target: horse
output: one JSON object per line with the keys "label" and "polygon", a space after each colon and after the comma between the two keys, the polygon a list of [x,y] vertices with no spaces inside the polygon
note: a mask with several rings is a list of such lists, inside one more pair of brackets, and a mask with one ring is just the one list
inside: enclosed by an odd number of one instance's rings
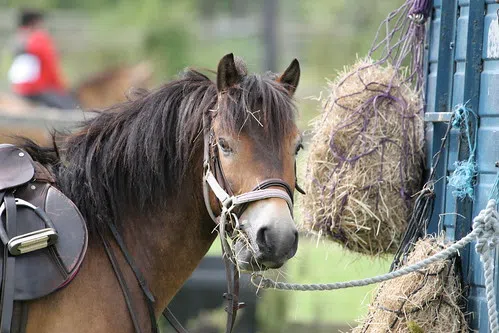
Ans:
{"label": "horse", "polygon": [[[67,332],[137,332],[127,308],[127,300],[134,304],[139,329],[144,332],[152,330],[147,303],[132,267],[127,264],[128,256],[122,253],[110,230],[116,229],[144,279],[155,299],[153,309],[156,319],[206,254],[217,235],[216,230],[223,227],[214,223],[211,215],[220,216],[227,211],[227,200],[219,202],[220,190],[232,193],[231,201],[252,194],[254,198],[241,209],[229,212],[239,224],[234,241],[234,260],[240,270],[249,272],[280,267],[297,253],[298,237],[287,192],[293,194],[296,179],[295,158],[301,146],[301,137],[295,121],[297,112],[293,96],[299,81],[300,67],[296,58],[282,74],[248,74],[243,61],[229,53],[219,61],[215,83],[206,75],[193,69],[187,69],[181,77],[150,92],[143,91],[128,101],[109,108],[83,123],[79,129],[51,146],[43,147],[28,141],[20,146],[55,176],[57,187],[75,203],[85,218],[90,233],[87,254],[75,279],[62,289],[43,298],[29,302],[26,332],[48,333]],[[106,256],[106,244],[117,254],[115,264],[120,267],[130,292],[129,301],[123,296],[112,266]],[[204,178],[215,159],[217,164],[216,177],[219,187],[206,185]]]}
{"label": "horse", "polygon": [[[146,60],[131,66],[123,65],[108,69],[91,75],[80,82],[71,90],[71,95],[78,101],[79,105],[82,109],[101,109],[126,100],[126,95],[130,88],[149,88],[152,84],[152,77],[153,73],[151,63]],[[17,114],[33,112],[37,106],[32,102],[13,94],[0,92],[0,110],[5,113]]]}
{"label": "horse", "polygon": [[72,90],[72,94],[77,101],[82,109],[94,109],[103,108],[117,103],[122,102],[126,99],[126,94],[131,87],[138,88],[147,88],[151,86],[152,76],[153,72],[151,62],[143,61],[133,66],[119,66],[91,76],[87,78],[80,83]]}
{"label": "horse", "polygon": [[[72,90],[72,94],[79,102],[81,110],[96,109],[101,109],[126,100],[126,95],[131,88],[137,89],[144,88],[148,88],[152,86],[152,67],[149,62],[144,61],[132,66],[120,66],[103,71],[90,76],[77,85]],[[35,126],[31,124],[11,126],[11,123],[0,125],[0,139],[3,142],[13,142],[12,136],[21,134],[28,137],[37,142],[45,144],[51,142],[50,134],[45,126]],[[0,92],[0,115],[3,114],[15,116],[26,116],[32,113],[40,110],[35,104],[18,96],[8,93]]]}

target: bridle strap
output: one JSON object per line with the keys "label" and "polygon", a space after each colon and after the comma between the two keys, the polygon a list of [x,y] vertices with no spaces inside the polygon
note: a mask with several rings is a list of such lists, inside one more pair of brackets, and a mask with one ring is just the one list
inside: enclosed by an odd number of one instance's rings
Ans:
{"label": "bridle strap", "polygon": [[162,313],[163,315],[169,323],[174,329],[177,333],[188,333],[187,331],[180,323],[168,307]]}
{"label": "bridle strap", "polygon": [[[276,178],[268,179],[258,185],[250,192],[245,193],[235,198],[236,204],[238,204],[240,208],[236,212],[241,215],[250,203],[256,201],[273,198],[279,198],[285,200],[287,204],[292,217],[293,215],[293,194],[291,189],[289,185],[285,182]],[[280,187],[284,189],[286,193],[285,194],[282,190],[274,189],[276,187]]]}
{"label": "bridle strap", "polygon": [[[122,254],[129,266],[132,270],[139,285],[143,293],[147,306],[150,318],[151,328],[151,333],[158,333],[158,328],[154,310],[154,304],[155,300],[151,292],[143,275],[130,254],[122,238],[115,225],[109,223],[109,228]],[[120,268],[113,250],[105,238],[103,233],[98,227],[98,232],[103,243],[106,253],[122,290],[134,328],[136,333],[140,333],[141,331],[137,315],[137,312],[133,306],[131,292],[127,285],[126,281]],[[177,333],[188,333],[185,329],[175,317],[168,307],[162,313],[167,320]]]}
{"label": "bridle strap", "polygon": [[275,198],[283,199],[287,204],[289,209],[291,210],[293,206],[291,199],[288,194],[281,190],[277,189],[264,189],[260,190],[256,190],[249,192],[244,193],[240,195],[233,197],[232,201],[233,205],[240,205],[266,199]]}
{"label": "bridle strap", "polygon": [[100,229],[101,228],[97,228],[99,235],[104,246],[105,251],[111,264],[113,270],[118,281],[123,294],[126,305],[129,311],[128,311],[136,333],[141,333],[140,325],[137,316],[137,312],[133,305],[133,303],[130,289],[128,287],[123,273],[120,268],[117,260],[113,250]]}
{"label": "bridle strap", "polygon": [[231,196],[222,188],[217,180],[213,174],[209,169],[205,173],[204,181],[208,184],[210,189],[211,189],[217,198],[221,203],[226,202]]}
{"label": "bridle strap", "polygon": [[239,302],[239,272],[236,265],[231,259],[235,257],[232,249],[229,245],[227,239],[227,234],[225,228],[227,224],[226,218],[230,216],[224,212],[221,213],[219,226],[220,230],[220,237],[223,255],[223,259],[226,271],[227,291],[224,295],[228,304],[225,309],[227,313],[226,329],[226,333],[231,333],[236,320],[237,312],[245,304]]}
{"label": "bridle strap", "polygon": [[[274,198],[279,198],[285,200],[290,210],[293,208],[293,201],[290,195],[291,191],[289,185],[278,179],[274,179],[268,180],[256,186],[254,190],[235,196],[230,196],[220,185],[211,171],[207,169],[204,179],[219,201],[223,205],[230,201],[232,205],[238,206],[256,201]],[[280,187],[285,189],[285,191],[278,189],[274,189],[269,187]]]}

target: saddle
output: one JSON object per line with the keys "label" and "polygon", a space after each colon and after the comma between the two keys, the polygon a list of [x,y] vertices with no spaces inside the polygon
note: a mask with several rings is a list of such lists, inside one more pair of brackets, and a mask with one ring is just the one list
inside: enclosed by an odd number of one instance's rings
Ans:
{"label": "saddle", "polygon": [[74,203],[54,186],[55,181],[49,171],[40,164],[33,161],[29,154],[21,149],[9,144],[0,144],[0,238],[2,242],[0,246],[1,304],[0,333],[15,332],[13,320],[14,304],[43,297],[67,285],[76,275],[85,255],[88,241],[88,233],[85,221]]}

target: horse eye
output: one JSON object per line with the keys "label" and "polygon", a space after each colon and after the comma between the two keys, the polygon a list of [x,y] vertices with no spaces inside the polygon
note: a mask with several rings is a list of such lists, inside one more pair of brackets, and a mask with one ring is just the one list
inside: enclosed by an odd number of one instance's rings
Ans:
{"label": "horse eye", "polygon": [[302,143],[299,143],[296,147],[295,151],[295,155],[297,155],[301,149],[305,148],[304,147]]}
{"label": "horse eye", "polygon": [[232,152],[232,150],[231,148],[225,139],[221,138],[218,139],[218,144],[221,150],[226,154],[228,154]]}

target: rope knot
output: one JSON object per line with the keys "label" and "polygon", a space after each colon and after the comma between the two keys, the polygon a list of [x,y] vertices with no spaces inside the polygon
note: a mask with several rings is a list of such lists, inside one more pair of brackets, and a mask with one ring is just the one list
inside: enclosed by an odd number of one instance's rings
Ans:
{"label": "rope knot", "polygon": [[496,201],[492,199],[489,200],[485,209],[480,212],[478,216],[474,219],[473,224],[473,230],[479,230],[477,237],[476,250],[478,253],[482,254],[489,251],[494,248],[499,242],[499,214],[496,209]]}
{"label": "rope knot", "polygon": [[253,285],[258,288],[268,289],[273,287],[272,282],[267,279],[264,278],[262,274],[258,272],[255,272],[251,274],[251,276],[250,280]]}

